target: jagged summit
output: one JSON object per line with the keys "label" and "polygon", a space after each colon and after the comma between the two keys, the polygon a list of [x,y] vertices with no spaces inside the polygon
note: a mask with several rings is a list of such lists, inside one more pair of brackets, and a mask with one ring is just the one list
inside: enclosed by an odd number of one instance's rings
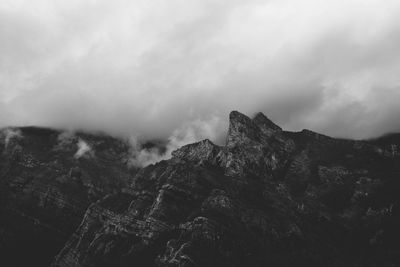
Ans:
{"label": "jagged summit", "polygon": [[[77,138],[35,129],[4,131],[0,136],[0,266],[48,266],[61,267],[152,266],[156,267],[235,266],[400,266],[399,246],[400,232],[399,183],[400,161],[398,134],[381,140],[350,142],[323,136],[310,131],[294,132],[284,131],[261,113],[252,118],[234,110],[229,117],[230,122],[226,146],[218,146],[207,139],[181,147],[172,153],[172,158],[131,172],[122,159],[130,149],[116,139],[81,134]],[[84,139],[94,151],[93,157],[74,158],[80,139]]]}
{"label": "jagged summit", "polygon": [[230,112],[229,116],[229,120],[231,124],[238,124],[236,123],[245,124],[249,124],[253,122],[258,125],[270,128],[275,131],[281,131],[282,129],[268,118],[268,117],[261,112],[256,113],[256,114],[252,119],[246,115],[238,111],[235,110]]}
{"label": "jagged summit", "polygon": [[234,110],[229,113],[229,119],[231,123],[234,122],[242,121],[243,122],[252,120],[249,117],[238,111]]}
{"label": "jagged summit", "polygon": [[208,160],[212,161],[213,158],[219,153],[220,149],[220,148],[208,139],[204,139],[204,140],[191,144],[186,145],[172,152],[173,159],[174,158],[178,158],[182,160],[197,161],[204,161]]}
{"label": "jagged summit", "polygon": [[237,145],[241,143],[248,142],[251,140],[259,140],[259,132],[260,134],[259,128],[250,118],[243,114],[237,111],[232,111],[229,116],[229,125],[226,144],[229,148]]}
{"label": "jagged summit", "polygon": [[245,143],[251,140],[255,141],[259,141],[268,139],[273,136],[278,135],[282,132],[281,128],[269,119],[261,112],[257,113],[255,117],[251,119],[247,116],[237,111],[232,111],[229,116],[229,126],[227,140],[227,146],[231,147],[241,143]]}
{"label": "jagged summit", "polygon": [[258,125],[264,130],[269,132],[269,131],[273,132],[277,132],[282,131],[282,128],[277,125],[274,123],[266,116],[261,112],[260,112],[256,114],[256,115],[253,119],[254,122]]}

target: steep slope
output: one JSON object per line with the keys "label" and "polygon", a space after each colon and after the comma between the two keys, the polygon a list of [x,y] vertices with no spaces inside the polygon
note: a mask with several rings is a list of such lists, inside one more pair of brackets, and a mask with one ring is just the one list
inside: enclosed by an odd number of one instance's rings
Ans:
{"label": "steep slope", "polygon": [[121,190],[127,183],[134,171],[128,170],[124,157],[129,152],[129,146],[116,139],[100,135],[90,135],[81,133],[73,134],[47,129],[31,127],[9,128],[1,130],[0,137],[0,266],[49,266],[56,253],[61,249],[68,238],[77,227],[90,203],[102,198],[107,194],[114,193]]}
{"label": "steep slope", "polygon": [[398,239],[400,235],[399,226],[400,155],[397,149],[398,142],[374,140],[370,142],[335,139],[306,130],[299,132],[285,132],[261,113],[251,119],[235,110],[231,115],[226,145],[218,146],[207,140],[185,146],[174,152],[172,158],[144,168],[133,177],[128,188],[97,201],[89,206],[80,225],[53,262],[52,266],[395,266],[400,265]]}

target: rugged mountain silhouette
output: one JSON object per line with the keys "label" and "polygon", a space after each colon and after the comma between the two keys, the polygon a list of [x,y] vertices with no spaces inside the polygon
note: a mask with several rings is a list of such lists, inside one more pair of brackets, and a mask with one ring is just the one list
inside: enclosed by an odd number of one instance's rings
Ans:
{"label": "rugged mountain silhouette", "polygon": [[[130,147],[120,140],[105,136],[78,134],[64,140],[57,131],[37,128],[20,128],[13,138],[2,138],[0,169],[0,266],[258,266],[400,266],[399,244],[400,135],[392,134],[378,139],[363,141],[336,139],[306,130],[299,132],[285,132],[260,112],[252,119],[234,110],[229,117],[230,123],[225,146],[218,146],[207,140],[185,146],[173,152],[172,158],[139,170],[128,168],[125,160]],[[76,145],[80,139],[90,144],[93,152],[76,158]]]}

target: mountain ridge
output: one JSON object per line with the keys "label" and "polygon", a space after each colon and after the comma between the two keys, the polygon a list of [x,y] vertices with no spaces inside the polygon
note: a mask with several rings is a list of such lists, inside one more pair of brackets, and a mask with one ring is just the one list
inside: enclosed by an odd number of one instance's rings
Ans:
{"label": "mountain ridge", "polygon": [[[219,146],[206,139],[174,150],[171,158],[132,172],[121,164],[121,153],[127,153],[128,148],[114,140],[104,145],[92,142],[95,158],[82,158],[76,171],[68,159],[58,169],[52,165],[43,167],[54,179],[45,179],[49,184],[39,184],[39,202],[33,201],[34,212],[29,215],[38,220],[38,227],[45,223],[62,230],[57,219],[64,211],[46,214],[52,206],[43,201],[53,192],[68,205],[76,201],[83,206],[64,230],[64,237],[57,241],[58,254],[43,256],[42,266],[52,261],[51,266],[264,266],[394,266],[400,263],[396,252],[399,247],[394,241],[400,236],[396,226],[399,221],[399,198],[396,193],[399,189],[400,159],[396,142],[358,141],[336,139],[306,130],[295,132],[284,131],[260,112],[252,119],[234,110],[229,117],[230,122],[225,145]],[[20,154],[23,160],[17,158],[0,166],[15,171],[17,175],[2,172],[0,189],[6,193],[0,204],[0,209],[11,222],[19,214],[6,212],[5,206],[19,199],[15,209],[27,212],[23,199],[31,199],[36,193],[27,189],[39,179],[17,171],[29,151],[22,143]],[[4,266],[13,266],[13,250],[0,242],[0,247],[11,252]],[[0,236],[4,237],[13,227],[4,222],[0,227]],[[88,181],[97,181],[98,192],[89,194]],[[58,154],[53,151],[55,144],[49,145],[50,157]],[[106,166],[97,157],[107,158],[111,164]],[[74,157],[70,150],[67,155],[59,155],[60,159]],[[70,177],[59,185],[55,182],[64,176]],[[43,176],[43,169],[38,169],[36,176]],[[125,178],[118,180],[109,179],[120,175]],[[52,245],[51,237],[42,241]],[[6,159],[9,152],[3,150],[2,154]],[[66,186],[71,187],[70,191],[61,191]],[[38,236],[47,236],[44,229]],[[19,252],[30,251],[33,245]],[[111,152],[115,146],[121,148],[117,151]],[[103,155],[96,150],[102,146]],[[62,175],[56,174],[56,170],[61,170]],[[19,218],[24,225],[29,223]],[[97,175],[103,178],[98,182]],[[33,224],[32,231],[37,231]]]}

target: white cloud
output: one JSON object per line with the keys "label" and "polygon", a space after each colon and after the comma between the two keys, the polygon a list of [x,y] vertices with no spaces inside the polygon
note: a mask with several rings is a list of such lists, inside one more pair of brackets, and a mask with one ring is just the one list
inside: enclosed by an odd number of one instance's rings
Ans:
{"label": "white cloud", "polygon": [[88,143],[81,139],[79,139],[77,144],[78,148],[74,156],[74,158],[78,159],[84,156],[92,156],[94,152]]}
{"label": "white cloud", "polygon": [[[0,5],[0,126],[17,125],[34,125],[60,127],[70,129],[102,130],[115,135],[136,136],[140,139],[168,138],[191,122],[208,120],[210,115],[226,122],[228,111],[235,109],[249,114],[261,111],[286,128],[294,130],[308,128],[337,136],[356,137],[368,137],[400,129],[398,103],[400,99],[400,56],[400,2],[396,0],[326,0],[265,0],[227,0],[213,1],[209,0],[133,1],[124,0],[106,1],[3,0]],[[220,136],[220,132],[211,135]]]}
{"label": "white cloud", "polygon": [[136,167],[141,167],[171,158],[171,153],[175,150],[185,145],[204,139],[210,139],[219,143],[222,142],[224,130],[227,126],[225,122],[220,121],[218,117],[214,116],[207,120],[198,120],[188,123],[177,129],[168,137],[167,142],[164,148],[161,148],[157,146],[150,148],[143,148],[136,137],[132,137],[128,140],[131,146],[131,150],[129,164]]}
{"label": "white cloud", "polygon": [[5,148],[7,148],[11,140],[14,139],[22,138],[22,134],[20,130],[11,128],[6,128],[2,130],[1,129],[0,135],[3,139],[4,137],[4,144]]}

